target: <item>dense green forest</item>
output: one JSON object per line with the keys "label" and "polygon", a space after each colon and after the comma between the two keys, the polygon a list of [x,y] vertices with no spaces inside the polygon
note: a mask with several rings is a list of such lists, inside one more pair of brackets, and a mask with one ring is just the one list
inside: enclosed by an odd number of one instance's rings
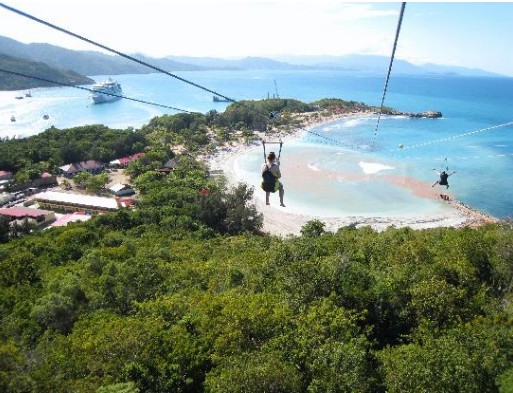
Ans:
{"label": "dense green forest", "polygon": [[20,139],[8,139],[0,140],[0,170],[11,171],[15,173],[16,180],[20,182],[39,177],[42,172],[51,172],[55,174],[59,173],[58,168],[65,164],[87,160],[96,160],[107,162],[116,158],[127,156],[134,153],[143,151],[149,145],[144,135],[131,129],[121,130],[113,130],[101,125],[89,125],[63,130],[52,127],[40,134]]}
{"label": "dense green forest", "polygon": [[[188,155],[182,156],[175,170],[167,175],[153,170],[174,144],[194,139],[189,145],[191,149],[207,148],[200,137],[210,129],[220,138],[230,138],[233,122],[250,130],[262,120],[252,117],[244,104],[222,114],[162,116],[136,131],[132,144],[141,143],[151,158],[130,164],[129,171],[141,197],[135,209],[102,215],[89,221],[38,232],[0,244],[0,392],[10,392],[348,392],[511,392],[513,388],[513,230],[507,222],[478,228],[417,230],[390,228],[381,232],[350,226],[328,233],[320,220],[305,224],[300,236],[281,238],[261,233],[262,217],[250,202],[254,191],[243,184],[233,188],[205,176],[206,166]],[[101,129],[96,139],[100,145],[108,141],[113,130]]]}
{"label": "dense green forest", "polygon": [[[51,68],[47,64],[9,56],[0,53],[0,69],[11,71],[61,83],[71,85],[81,85],[94,83],[94,80],[70,70]],[[0,90],[16,90],[29,89],[39,87],[55,87],[55,84],[39,80],[23,77],[0,71]]]}

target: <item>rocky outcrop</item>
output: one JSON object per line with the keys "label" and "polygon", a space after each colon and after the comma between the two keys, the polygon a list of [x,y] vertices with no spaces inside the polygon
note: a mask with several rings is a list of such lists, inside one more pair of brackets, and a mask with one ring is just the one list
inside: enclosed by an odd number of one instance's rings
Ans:
{"label": "rocky outcrop", "polygon": [[[394,109],[385,107],[382,111],[382,114],[394,116],[405,116],[413,118],[440,118],[442,117],[442,113],[438,111],[430,110],[429,110],[422,112],[416,113],[404,112],[398,111]],[[373,112],[376,114],[379,112]]]}
{"label": "rocky outcrop", "polygon": [[442,113],[438,111],[436,111],[428,110],[430,111],[426,111],[418,113],[413,113],[407,114],[410,116],[408,117],[417,118],[440,118],[442,117]]}

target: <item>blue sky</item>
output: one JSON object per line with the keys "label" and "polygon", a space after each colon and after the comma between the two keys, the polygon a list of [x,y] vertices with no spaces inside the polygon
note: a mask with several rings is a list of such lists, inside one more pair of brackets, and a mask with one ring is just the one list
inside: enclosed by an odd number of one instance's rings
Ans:
{"label": "blue sky", "polygon": [[[168,55],[203,56],[235,58],[250,56],[295,55],[340,55],[352,53],[374,54],[390,56],[401,3],[377,2],[344,2],[333,0],[116,0],[0,0],[5,4],[16,8],[120,51],[162,57]],[[506,75],[513,76],[513,52],[510,41],[513,36],[513,3],[439,2],[407,2],[396,57],[416,63],[432,63],[482,69]],[[0,34],[24,42],[45,42],[74,49],[99,50],[90,45],[0,8]]]}

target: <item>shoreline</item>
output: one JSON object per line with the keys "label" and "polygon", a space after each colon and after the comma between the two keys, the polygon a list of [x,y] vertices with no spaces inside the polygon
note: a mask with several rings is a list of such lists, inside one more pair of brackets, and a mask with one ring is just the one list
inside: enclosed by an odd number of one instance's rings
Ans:
{"label": "shoreline", "polygon": [[[427,214],[409,217],[366,216],[348,215],[338,215],[331,217],[322,217],[314,215],[293,213],[284,208],[265,204],[265,194],[259,189],[255,189],[252,201],[259,213],[263,213],[264,221],[262,231],[271,235],[282,236],[299,235],[303,225],[312,220],[318,220],[324,223],[326,231],[335,232],[341,227],[350,226],[360,227],[369,226],[378,231],[384,230],[390,226],[399,227],[410,227],[414,229],[424,229],[440,227],[452,227],[456,228],[469,227],[476,227],[491,223],[496,223],[500,220],[485,213],[480,212],[456,200],[446,193],[426,188],[427,184],[413,179],[411,191],[420,197],[434,199],[441,199],[451,209],[441,214]],[[257,132],[254,139],[248,144],[240,141],[218,148],[211,154],[203,158],[212,172],[224,175],[230,187],[244,181],[237,172],[234,164],[238,156],[261,145],[261,140],[265,133]],[[368,112],[336,114],[325,116],[317,112],[307,118],[303,125],[295,129],[282,132],[284,142],[296,139],[313,127],[348,118],[357,118],[374,115]],[[396,183],[395,179],[390,179],[390,183]]]}

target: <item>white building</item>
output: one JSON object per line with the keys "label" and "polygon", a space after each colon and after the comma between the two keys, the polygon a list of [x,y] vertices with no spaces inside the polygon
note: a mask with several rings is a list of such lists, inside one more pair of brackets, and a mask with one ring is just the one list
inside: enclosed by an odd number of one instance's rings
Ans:
{"label": "white building", "polygon": [[47,191],[36,195],[35,200],[41,208],[57,211],[72,212],[79,211],[83,211],[87,214],[96,214],[114,211],[117,211],[120,207],[118,201],[114,198],[103,197],[50,191]]}
{"label": "white building", "polygon": [[124,196],[131,195],[135,194],[135,190],[128,184],[117,183],[109,187],[109,191],[113,193],[114,195],[119,196]]}

